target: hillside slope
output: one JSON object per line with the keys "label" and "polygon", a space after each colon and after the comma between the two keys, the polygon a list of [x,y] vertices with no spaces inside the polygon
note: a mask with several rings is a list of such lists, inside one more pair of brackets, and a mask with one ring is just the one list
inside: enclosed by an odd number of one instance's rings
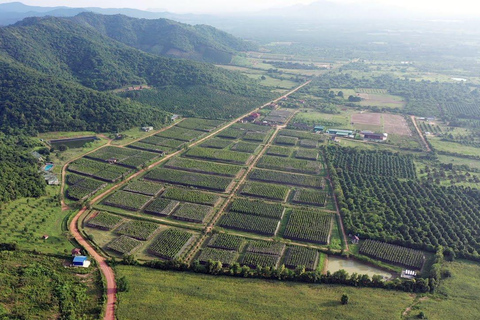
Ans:
{"label": "hillside slope", "polygon": [[85,26],[90,26],[100,33],[125,44],[153,54],[184,58],[215,63],[229,63],[236,51],[256,50],[257,46],[252,43],[246,42],[227,33],[206,25],[197,25],[193,26],[165,19],[139,19],[128,17],[124,15],[103,15],[92,13],[82,13],[72,18],[75,22]]}
{"label": "hillside slope", "polygon": [[[212,117],[230,117],[247,111],[260,101],[264,101],[270,97],[269,93],[258,88],[254,82],[238,73],[229,72],[204,63],[160,57],[142,52],[102,35],[90,27],[82,26],[66,18],[29,18],[12,26],[0,28],[0,127],[5,133],[25,128],[28,132],[58,130],[89,130],[102,131],[121,130],[144,123],[157,123],[165,119],[166,114],[158,110],[191,110],[190,114]],[[133,102],[105,91],[126,87],[136,84],[147,84],[154,89],[148,90],[148,99],[142,99],[147,104],[160,99],[165,92],[174,90],[177,94],[167,103],[153,103],[156,107]],[[199,89],[193,105],[188,94],[189,87]],[[228,109],[229,105],[235,106],[229,114],[220,116],[222,107]],[[208,98],[213,94],[226,98],[212,102]]]}

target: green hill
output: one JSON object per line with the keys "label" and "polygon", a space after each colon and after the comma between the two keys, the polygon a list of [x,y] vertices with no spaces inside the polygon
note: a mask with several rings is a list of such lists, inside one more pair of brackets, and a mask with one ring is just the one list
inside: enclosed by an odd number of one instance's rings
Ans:
{"label": "green hill", "polygon": [[[260,102],[266,101],[271,96],[267,91],[257,88],[254,82],[238,73],[230,72],[205,63],[161,57],[145,53],[102,35],[91,27],[81,26],[69,18],[28,18],[12,26],[0,28],[0,128],[7,133],[25,129],[30,133],[57,130],[79,131],[83,130],[106,131],[120,130],[147,123],[157,123],[165,120],[164,110],[186,113],[213,118],[226,118],[238,115],[251,109]],[[114,94],[110,91],[135,84],[147,84],[153,88],[125,99]],[[193,87],[196,95],[193,104],[190,94]],[[176,92],[166,100],[162,98],[169,92]],[[144,104],[132,100],[136,99],[141,100]],[[219,112],[224,108],[230,112]],[[212,102],[210,97],[217,97]]]}
{"label": "green hill", "polygon": [[82,25],[91,27],[102,34],[130,46],[153,54],[184,58],[215,63],[229,63],[236,51],[254,50],[258,48],[255,44],[244,41],[216,28],[205,25],[197,25],[193,26],[166,19],[139,19],[128,17],[124,15],[103,15],[92,13],[82,13],[72,18],[73,21]]}

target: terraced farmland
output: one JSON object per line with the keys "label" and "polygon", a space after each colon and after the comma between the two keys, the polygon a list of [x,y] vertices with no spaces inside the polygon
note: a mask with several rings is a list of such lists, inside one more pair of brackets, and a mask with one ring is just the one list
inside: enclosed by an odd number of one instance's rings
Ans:
{"label": "terraced farmland", "polygon": [[104,230],[110,230],[115,228],[121,223],[123,219],[121,217],[104,212],[98,212],[95,217],[94,217],[89,220],[88,219],[87,225],[90,227],[96,228]]}
{"label": "terraced farmland", "polygon": [[241,168],[240,166],[216,163],[185,158],[177,157],[170,160],[165,164],[165,167],[170,168],[194,172],[210,174],[233,177],[237,175]]}
{"label": "terraced farmland", "polygon": [[144,221],[136,220],[131,220],[125,222],[114,231],[119,234],[126,235],[139,240],[146,240],[150,238],[155,232],[159,227],[159,225],[154,223]]}
{"label": "terraced farmland", "polygon": [[218,195],[202,192],[195,190],[191,190],[183,188],[169,187],[162,195],[163,198],[166,198],[181,201],[194,203],[207,205],[214,206],[219,202],[220,198]]}
{"label": "terraced farmland", "polygon": [[155,168],[147,173],[144,177],[145,179],[150,180],[170,183],[207,189],[220,191],[222,192],[226,191],[232,180],[229,178],[189,172],[170,169],[164,168]]}
{"label": "terraced farmland", "polygon": [[110,206],[132,211],[137,211],[143,208],[152,198],[148,196],[141,194],[136,193],[132,193],[125,191],[118,191],[107,198],[101,203]]}
{"label": "terraced farmland", "polygon": [[262,216],[270,218],[281,219],[283,215],[284,209],[281,204],[270,204],[260,201],[251,201],[251,200],[236,198],[238,199],[234,199],[230,205],[230,211],[234,211],[237,212]]}
{"label": "terraced farmland", "polygon": [[257,162],[257,167],[276,170],[291,172],[295,172],[307,174],[316,174],[320,173],[321,169],[323,168],[323,164],[321,162],[315,161],[296,159],[265,155]]}
{"label": "terraced farmland", "polygon": [[286,251],[284,263],[286,267],[294,269],[298,266],[304,266],[306,270],[316,270],[319,256],[319,252],[316,250],[304,247],[294,246],[290,246]]}
{"label": "terraced farmland", "polygon": [[212,207],[203,205],[188,203],[186,203],[181,205],[178,209],[176,209],[172,215],[173,218],[180,220],[197,223],[204,223],[207,218],[212,212]]}
{"label": "terraced farmland", "polygon": [[243,187],[241,193],[243,195],[263,198],[275,200],[279,200],[284,201],[288,194],[290,189],[287,186],[268,184],[250,181],[247,181]]}
{"label": "terraced farmland", "polygon": [[135,181],[130,182],[122,189],[125,191],[129,191],[129,192],[142,194],[150,196],[154,196],[156,195],[164,189],[164,185],[153,182],[141,180],[137,180]]}
{"label": "terraced farmland", "polygon": [[197,147],[193,147],[186,152],[183,156],[194,158],[223,162],[243,165],[247,162],[250,157],[250,155],[246,153],[227,150],[218,150],[206,148]]}
{"label": "terraced farmland", "polygon": [[297,189],[294,194],[293,199],[292,197],[292,202],[297,203],[310,205],[321,206],[325,206],[326,198],[326,192],[312,189]]}
{"label": "terraced farmland", "polygon": [[222,227],[242,231],[250,232],[268,236],[274,236],[276,232],[280,222],[280,220],[258,216],[235,212],[230,212],[223,216],[219,224]]}
{"label": "terraced farmland", "polygon": [[161,198],[158,198],[153,201],[145,208],[144,212],[163,216],[167,216],[171,214],[178,206],[180,202],[173,200]]}
{"label": "terraced farmland", "polygon": [[128,236],[123,235],[119,237],[110,242],[107,246],[108,249],[115,251],[123,255],[124,254],[128,255],[133,253],[137,248],[143,244],[143,242]]}
{"label": "terraced farmland", "polygon": [[221,233],[223,234],[216,234],[211,237],[207,245],[209,247],[220,249],[227,250],[239,251],[245,242],[245,239],[241,237],[233,235],[227,234]]}
{"label": "terraced farmland", "polygon": [[181,255],[183,251],[194,238],[194,235],[186,231],[174,228],[170,228],[160,233],[151,244],[148,249],[149,253],[159,257],[167,260],[171,260]]}
{"label": "terraced farmland", "polygon": [[323,244],[328,244],[333,215],[332,214],[314,210],[294,209],[290,216],[284,232],[283,237],[294,240]]}
{"label": "terraced farmland", "polygon": [[229,266],[236,262],[236,261],[238,257],[238,253],[235,251],[224,250],[212,248],[203,248],[198,258],[199,262],[203,264],[204,264],[210,260],[213,261],[221,261],[223,266]]}
{"label": "terraced farmland", "polygon": [[258,169],[254,169],[249,177],[252,180],[277,183],[280,184],[285,184],[299,186],[317,188],[324,188],[325,181],[323,177],[316,176],[312,176],[300,174],[295,174],[268,170]]}

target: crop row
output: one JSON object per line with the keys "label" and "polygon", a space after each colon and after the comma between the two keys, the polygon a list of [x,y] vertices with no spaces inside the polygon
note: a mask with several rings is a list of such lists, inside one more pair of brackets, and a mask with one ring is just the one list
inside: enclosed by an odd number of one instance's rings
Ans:
{"label": "crop row", "polygon": [[223,266],[229,266],[236,262],[236,261],[238,257],[238,252],[234,251],[225,250],[210,248],[203,248],[198,258],[199,262],[203,264],[204,264],[209,261],[219,261],[221,262]]}
{"label": "crop row", "polygon": [[103,204],[128,210],[133,211],[137,211],[143,208],[151,199],[152,197],[141,194],[136,193],[132,193],[125,191],[119,191],[107,197],[102,203]]}
{"label": "crop row", "polygon": [[201,136],[198,131],[186,129],[175,126],[168,129],[157,134],[155,135],[160,137],[173,139],[182,141],[189,142],[194,140]]}
{"label": "crop row", "polygon": [[278,170],[282,171],[295,172],[309,174],[319,174],[323,166],[321,162],[306,160],[287,158],[264,155],[257,164],[257,167]]}
{"label": "crop row", "polygon": [[167,147],[163,146],[159,146],[142,142],[143,141],[138,141],[128,145],[127,147],[135,149],[138,149],[153,152],[160,153],[160,154],[164,153],[168,153],[172,151],[174,149]]}
{"label": "crop row", "polygon": [[224,176],[229,176],[233,177],[237,175],[241,168],[241,167],[233,165],[216,163],[185,158],[176,157],[166,163],[165,167],[182,170],[202,173],[213,174]]}
{"label": "crop row", "polygon": [[326,195],[327,195],[325,191],[314,190],[310,189],[297,189],[292,200],[292,201],[296,203],[313,205],[318,206],[324,206],[326,201]]}
{"label": "crop row", "polygon": [[317,266],[319,254],[317,250],[304,247],[294,246],[290,246],[286,251],[284,263],[287,268],[295,268],[298,266],[304,266],[306,270],[315,270]]}
{"label": "crop row", "polygon": [[242,258],[240,262],[242,265],[246,265],[252,268],[256,268],[257,266],[266,267],[270,267],[277,268],[281,257],[282,256],[263,254],[257,253],[247,252]]}
{"label": "crop row", "polygon": [[160,184],[154,182],[142,180],[137,180],[135,181],[129,182],[123,189],[123,190],[135,193],[138,193],[150,196],[155,196],[163,190],[164,186]]}
{"label": "crop row", "polygon": [[148,204],[144,211],[148,213],[164,216],[170,215],[178,206],[180,202],[173,200],[162,198],[158,198]]}
{"label": "crop row", "polygon": [[83,200],[96,192],[106,186],[106,184],[97,180],[92,179],[77,175],[69,174],[67,177],[67,184],[69,184],[67,191],[67,195],[70,199],[79,200]]}
{"label": "crop row", "polygon": [[139,153],[140,151],[129,149],[122,148],[111,146],[107,146],[87,155],[84,157],[98,160],[105,161],[112,158],[119,160],[121,160],[135,155]]}
{"label": "crop row", "polygon": [[110,182],[114,182],[122,177],[127,175],[130,170],[116,165],[98,161],[82,158],[72,163],[68,166],[68,171],[78,173],[97,178],[104,181]]}
{"label": "crop row", "polygon": [[283,215],[284,209],[282,205],[277,203],[278,204],[270,204],[260,201],[256,200],[252,201],[247,199],[235,198],[230,205],[230,211],[234,211],[237,212],[262,216],[270,218],[281,219]]}
{"label": "crop row", "polygon": [[284,157],[290,157],[290,156],[292,153],[292,148],[287,147],[275,146],[271,146],[267,149],[266,154],[275,156]]}
{"label": "crop row", "polygon": [[155,168],[147,173],[144,178],[149,180],[166,182],[188,186],[198,187],[212,190],[225,191],[228,187],[232,180],[229,178],[224,177],[201,174],[169,169],[165,168]]}
{"label": "crop row", "polygon": [[116,238],[107,245],[107,248],[116,252],[127,255],[133,253],[137,248],[143,244],[143,242],[125,235]]}
{"label": "crop row", "polygon": [[190,190],[182,188],[170,187],[162,194],[162,198],[166,198],[181,201],[207,205],[214,206],[220,201],[220,197],[216,195],[198,191],[196,190]]}
{"label": "crop row", "polygon": [[214,150],[207,148],[193,147],[184,154],[186,157],[190,157],[230,163],[239,164],[245,164],[250,157],[250,155],[246,153],[227,150]]}
{"label": "crop row", "polygon": [[151,222],[142,221],[138,220],[131,220],[125,222],[115,229],[116,233],[129,236],[139,240],[146,240],[150,238],[155,232],[159,227],[159,225]]}
{"label": "crop row", "polygon": [[268,236],[274,236],[280,222],[279,220],[275,219],[252,215],[235,212],[230,212],[224,215],[219,225],[223,227],[243,231],[256,233]]}
{"label": "crop row", "polygon": [[239,152],[249,153],[253,153],[258,149],[259,145],[259,144],[250,143],[242,141],[239,141],[232,146],[231,149],[232,150]]}
{"label": "crop row", "polygon": [[284,243],[269,241],[251,241],[248,245],[246,251],[248,252],[265,254],[282,256],[285,250],[286,246]]}
{"label": "crop row", "polygon": [[91,218],[87,223],[88,226],[91,227],[100,229],[105,230],[110,230],[115,228],[122,222],[122,218],[118,216],[114,215],[104,212],[98,212],[95,217]]}
{"label": "crop row", "polygon": [[307,132],[294,130],[286,129],[282,129],[279,133],[279,135],[285,136],[296,137],[301,139],[305,139],[312,140],[319,142],[324,140],[324,137],[321,135]]}
{"label": "crop row", "polygon": [[301,159],[312,160],[314,161],[318,159],[318,151],[313,149],[297,149],[295,153],[295,158]]}
{"label": "crop row", "polygon": [[278,183],[279,184],[287,184],[291,185],[308,187],[319,188],[323,188],[325,183],[323,177],[296,174],[266,170],[258,169],[254,169],[250,175],[249,178],[253,180]]}
{"label": "crop row", "polygon": [[298,140],[299,139],[295,137],[281,136],[280,135],[275,138],[275,143],[278,144],[283,145],[294,146],[297,144]]}
{"label": "crop row", "polygon": [[390,263],[399,264],[406,267],[420,270],[422,268],[425,261],[425,256],[421,251],[399,246],[377,241],[366,239],[362,244],[359,251],[362,254]]}
{"label": "crop row", "polygon": [[171,260],[179,256],[185,248],[191,242],[194,237],[191,233],[178,229],[170,228],[160,233],[155,239],[149,247],[148,250],[150,253],[164,259]]}
{"label": "crop row", "polygon": [[241,193],[243,195],[259,197],[264,198],[283,201],[287,196],[289,192],[289,188],[285,186],[281,185],[268,184],[250,181],[247,181],[243,187]]}
{"label": "crop row", "polygon": [[312,210],[294,209],[290,216],[283,235],[284,238],[321,244],[328,244],[332,220],[332,214]]}
{"label": "crop row", "polygon": [[201,147],[208,148],[219,149],[223,149],[227,147],[232,144],[232,141],[227,139],[216,138],[213,138],[209,139],[200,145]]}
{"label": "crop row", "polygon": [[245,242],[245,239],[241,237],[233,235],[223,233],[221,234],[216,234],[212,236],[207,245],[209,247],[226,250],[230,250],[239,251]]}
{"label": "crop row", "polygon": [[172,217],[179,220],[197,223],[204,223],[207,218],[211,213],[213,211],[212,207],[198,204],[189,203],[185,203],[180,205],[180,207],[173,212]]}
{"label": "crop row", "polygon": [[299,146],[306,148],[317,148],[318,144],[316,140],[305,139],[301,139],[299,143]]}
{"label": "crop row", "polygon": [[262,132],[248,132],[244,135],[243,140],[259,142],[264,142],[267,136],[267,134]]}

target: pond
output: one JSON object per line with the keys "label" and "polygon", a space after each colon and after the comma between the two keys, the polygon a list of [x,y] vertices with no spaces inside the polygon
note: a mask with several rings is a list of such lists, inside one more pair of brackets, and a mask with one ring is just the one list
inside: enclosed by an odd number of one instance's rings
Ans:
{"label": "pond", "polygon": [[355,273],[362,274],[366,274],[371,277],[374,275],[380,275],[387,279],[393,277],[392,274],[379,268],[351,259],[344,259],[329,255],[328,258],[328,266],[327,270],[333,273],[339,270],[343,269],[350,274]]}

